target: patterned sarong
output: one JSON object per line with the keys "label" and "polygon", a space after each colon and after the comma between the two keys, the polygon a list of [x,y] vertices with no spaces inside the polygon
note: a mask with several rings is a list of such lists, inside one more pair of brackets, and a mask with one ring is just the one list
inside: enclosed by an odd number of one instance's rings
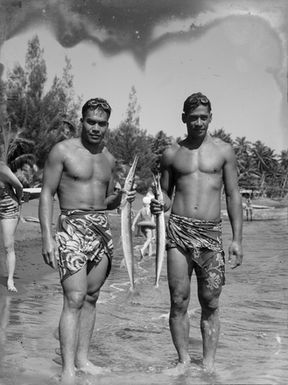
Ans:
{"label": "patterned sarong", "polygon": [[173,248],[177,248],[185,253],[189,253],[192,259],[201,269],[205,271],[207,285],[210,289],[217,288],[225,283],[225,264],[224,253],[222,243],[222,224],[221,220],[216,222],[214,221],[206,221],[194,219],[177,215],[172,213],[170,216],[167,226],[166,233],[166,249]]}
{"label": "patterned sarong", "polygon": [[0,188],[0,219],[15,219],[19,218],[20,212],[19,204],[18,203],[11,187],[6,186]]}
{"label": "patterned sarong", "polygon": [[59,249],[59,268],[61,281],[77,272],[86,265],[90,261],[97,265],[101,260],[104,254],[108,257],[109,263],[106,276],[110,273],[113,254],[113,242],[110,227],[106,213],[97,211],[77,210],[62,210],[59,217],[56,235],[56,239]]}

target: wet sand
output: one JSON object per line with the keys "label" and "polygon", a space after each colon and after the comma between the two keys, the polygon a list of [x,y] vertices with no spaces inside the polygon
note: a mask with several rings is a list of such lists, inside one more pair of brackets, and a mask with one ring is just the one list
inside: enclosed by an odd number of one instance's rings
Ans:
{"label": "wet sand", "polygon": [[[91,353],[97,365],[113,367],[113,374],[96,379],[88,376],[80,376],[76,384],[131,385],[152,385],[157,384],[181,385],[222,383],[220,384],[245,383],[264,384],[273,383],[281,384],[287,372],[283,365],[287,351],[287,265],[286,261],[287,245],[278,229],[287,227],[287,208],[277,210],[280,225],[271,220],[275,233],[271,232],[269,222],[244,223],[245,260],[242,269],[227,272],[227,284],[222,296],[223,308],[223,324],[217,356],[219,377],[209,378],[199,372],[199,363],[201,359],[201,340],[199,330],[199,305],[194,294],[191,300],[190,308],[191,330],[191,353],[196,358],[189,376],[170,379],[162,374],[163,369],[173,366],[176,361],[176,354],[171,341],[168,324],[169,300],[165,267],[162,273],[159,292],[153,291],[154,262],[146,261],[136,266],[137,285],[143,292],[137,303],[129,304],[126,299],[128,277],[125,269],[120,269],[119,217],[111,222],[116,254],[111,274],[104,286],[99,301],[99,310],[91,348]],[[22,215],[28,221],[19,223],[16,236],[16,251],[17,259],[15,281],[19,293],[9,294],[6,288],[6,275],[2,261],[0,271],[0,385],[49,385],[56,384],[60,372],[59,357],[54,350],[59,346],[54,334],[57,326],[62,305],[62,295],[57,272],[45,265],[41,253],[41,241],[40,226],[37,222],[38,200],[24,204]],[[226,220],[225,227],[225,246],[230,236],[230,230]],[[269,377],[262,376],[261,370],[266,368],[269,364]],[[261,316],[256,314],[261,304],[265,305]],[[3,245],[0,239],[0,252],[3,260]],[[263,248],[265,260],[262,266],[258,262],[263,260],[263,252],[258,251]],[[196,291],[195,279],[192,283],[192,293]],[[54,217],[59,213],[56,206]]]}

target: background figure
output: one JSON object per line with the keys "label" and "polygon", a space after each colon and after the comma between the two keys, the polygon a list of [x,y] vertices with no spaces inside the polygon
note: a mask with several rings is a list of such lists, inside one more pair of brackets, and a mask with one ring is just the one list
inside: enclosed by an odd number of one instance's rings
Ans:
{"label": "background figure", "polygon": [[139,210],[134,219],[132,225],[132,231],[136,231],[135,230],[136,223],[140,228],[146,239],[143,245],[140,249],[140,260],[142,260],[145,255],[146,250],[148,247],[148,257],[152,256],[153,248],[152,250],[153,231],[156,226],[154,217],[150,209],[150,205],[151,199],[146,195],[143,199],[143,207]]}
{"label": "background figure", "polygon": [[247,221],[252,221],[253,219],[253,212],[252,201],[250,197],[248,197],[246,201],[245,207],[246,217]]}
{"label": "background figure", "polygon": [[14,275],[16,260],[14,245],[14,239],[17,226],[19,222],[21,201],[23,190],[23,186],[19,180],[5,163],[1,161],[0,164],[0,220],[4,246],[6,257],[6,262],[8,274],[7,285],[8,290],[12,292],[18,292],[14,284]]}

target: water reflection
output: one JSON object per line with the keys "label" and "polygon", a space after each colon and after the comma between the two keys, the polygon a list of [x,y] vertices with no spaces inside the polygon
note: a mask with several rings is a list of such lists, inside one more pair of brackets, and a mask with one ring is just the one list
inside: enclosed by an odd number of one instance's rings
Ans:
{"label": "water reflection", "polygon": [[11,297],[7,295],[2,294],[1,296],[0,294],[0,351],[4,350],[4,346],[7,339],[7,335],[6,334],[10,316],[10,309]]}

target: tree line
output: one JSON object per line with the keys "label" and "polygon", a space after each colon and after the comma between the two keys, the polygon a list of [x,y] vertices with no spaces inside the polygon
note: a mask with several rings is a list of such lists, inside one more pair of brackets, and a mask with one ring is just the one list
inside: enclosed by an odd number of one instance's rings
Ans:
{"label": "tree line", "polygon": [[[1,157],[28,187],[41,182],[41,172],[48,154],[53,145],[61,140],[80,135],[79,114],[83,100],[75,95],[73,88],[72,66],[69,59],[65,57],[65,64],[61,76],[55,76],[50,89],[47,89],[47,68],[38,36],[34,36],[28,43],[24,67],[17,63],[13,68],[9,69],[6,82],[1,80],[0,87],[0,95],[1,133],[0,137]],[[137,100],[136,89],[132,87],[129,96],[129,100],[125,117],[118,126],[108,130],[106,138],[106,145],[117,160],[117,173],[121,185],[136,154],[140,156],[137,169],[137,191],[146,192],[152,182],[153,176],[159,169],[159,161],[164,150],[173,142],[181,140],[167,135],[160,129],[156,135],[148,134],[140,125],[140,107]],[[242,137],[233,138],[221,128],[211,134],[231,143],[235,151],[237,162],[240,188],[253,190],[271,197],[283,197],[287,195],[288,189],[287,177],[288,169],[288,150],[283,150],[279,156],[274,151],[259,140],[253,143]],[[24,171],[27,164],[31,166],[30,173]]]}

